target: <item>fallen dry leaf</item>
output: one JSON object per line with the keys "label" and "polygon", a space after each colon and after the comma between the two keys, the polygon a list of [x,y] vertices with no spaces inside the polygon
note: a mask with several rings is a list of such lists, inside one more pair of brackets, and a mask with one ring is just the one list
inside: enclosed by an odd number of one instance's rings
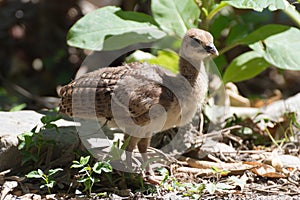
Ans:
{"label": "fallen dry leaf", "polygon": [[196,175],[201,177],[205,176],[209,176],[213,175],[214,171],[211,169],[203,169],[188,167],[180,167],[176,169],[177,172],[181,172],[186,173],[196,174]]}
{"label": "fallen dry leaf", "polygon": [[278,150],[276,149],[275,148],[272,152],[271,158],[272,156],[272,162],[271,160],[272,165],[276,170],[278,172],[282,172],[283,168],[283,164],[280,159],[278,154]]}
{"label": "fallen dry leaf", "polygon": [[0,200],[4,200],[8,193],[12,191],[12,190],[18,186],[18,183],[15,181],[7,181],[3,184],[2,188]]}
{"label": "fallen dry leaf", "polygon": [[226,170],[231,172],[229,173],[239,173],[250,169],[254,167],[252,165],[248,165],[241,162],[235,163],[234,163],[214,162],[198,160],[190,158],[185,158],[185,160],[188,164],[190,166],[195,168],[204,169],[212,169],[213,167],[218,169],[219,170]]}
{"label": "fallen dry leaf", "polygon": [[245,164],[254,166],[254,168],[252,168],[252,172],[258,175],[263,177],[274,178],[283,178],[287,177],[283,174],[278,172],[277,173],[275,168],[269,165],[258,162],[242,162]]}

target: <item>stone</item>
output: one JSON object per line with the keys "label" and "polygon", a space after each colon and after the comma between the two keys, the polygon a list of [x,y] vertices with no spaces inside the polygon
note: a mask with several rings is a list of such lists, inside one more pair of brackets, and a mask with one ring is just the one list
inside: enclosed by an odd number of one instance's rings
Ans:
{"label": "stone", "polygon": [[[43,123],[39,120],[45,115],[50,115],[50,112],[39,112],[28,110],[23,111],[9,112],[0,112],[0,120],[1,124],[0,129],[0,172],[9,169],[17,167],[21,165],[22,157],[21,152],[17,149],[18,143],[18,135],[31,131],[36,125],[40,129]],[[59,134],[53,129],[46,130],[43,134],[45,138],[54,140],[57,148],[54,148],[53,157],[58,157],[71,147],[75,148],[74,145],[79,143],[79,138],[77,134],[76,126],[80,125],[71,120],[60,119],[53,123],[59,127]]]}

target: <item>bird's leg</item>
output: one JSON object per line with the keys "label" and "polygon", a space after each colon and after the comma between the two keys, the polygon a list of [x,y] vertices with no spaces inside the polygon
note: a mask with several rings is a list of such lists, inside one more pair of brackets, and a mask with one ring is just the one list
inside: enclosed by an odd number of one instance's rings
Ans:
{"label": "bird's leg", "polygon": [[124,137],[124,143],[128,143],[126,144],[125,145],[126,153],[126,157],[127,167],[130,169],[132,169],[133,164],[132,161],[133,163],[132,156],[133,156],[132,153],[137,144],[140,139],[141,138],[139,138],[125,134]]}
{"label": "bird's leg", "polygon": [[140,139],[140,140],[137,145],[138,145],[138,149],[142,156],[143,162],[146,163],[145,170],[146,177],[145,175],[146,180],[149,182],[149,183],[157,185],[161,183],[161,180],[157,180],[151,167],[150,163],[147,163],[148,158],[147,154],[147,150],[150,144],[151,138],[152,137],[146,137],[148,138],[144,138]]}
{"label": "bird's leg", "polygon": [[[148,159],[147,152],[147,150],[150,144],[151,137],[146,137],[148,138],[144,138],[140,139],[140,140],[137,145],[138,147],[138,149],[142,156],[143,162],[146,163]],[[145,167],[146,174],[153,174],[151,167],[149,163],[147,163]]]}

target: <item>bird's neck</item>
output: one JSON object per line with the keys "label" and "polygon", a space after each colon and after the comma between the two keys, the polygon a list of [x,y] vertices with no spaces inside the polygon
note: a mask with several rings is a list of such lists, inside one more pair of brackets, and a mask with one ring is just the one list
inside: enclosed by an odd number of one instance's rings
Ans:
{"label": "bird's neck", "polygon": [[187,80],[191,85],[193,87],[197,85],[198,79],[201,74],[201,73],[205,73],[204,65],[202,60],[197,62],[192,62],[194,61],[189,62],[189,61],[182,57],[180,57],[179,62],[179,71],[180,75],[181,75],[187,79]]}

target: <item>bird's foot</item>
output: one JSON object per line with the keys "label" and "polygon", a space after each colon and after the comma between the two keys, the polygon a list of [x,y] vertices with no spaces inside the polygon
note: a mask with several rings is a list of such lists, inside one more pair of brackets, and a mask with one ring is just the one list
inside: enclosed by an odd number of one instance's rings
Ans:
{"label": "bird's foot", "polygon": [[154,172],[150,166],[146,166],[145,171],[143,174],[143,177],[145,181],[151,184],[156,185],[162,184],[161,183],[163,179],[161,176],[156,176]]}

